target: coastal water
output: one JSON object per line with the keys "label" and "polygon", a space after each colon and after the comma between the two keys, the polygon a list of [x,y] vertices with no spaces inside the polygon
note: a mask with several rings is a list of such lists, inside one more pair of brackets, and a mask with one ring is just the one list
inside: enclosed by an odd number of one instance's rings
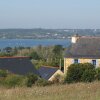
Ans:
{"label": "coastal water", "polygon": [[46,46],[59,45],[63,45],[64,47],[68,47],[66,46],[70,45],[70,40],[68,39],[63,40],[61,39],[1,39],[0,42],[0,48],[11,47],[17,47],[21,46],[26,47],[31,47],[41,45]]}

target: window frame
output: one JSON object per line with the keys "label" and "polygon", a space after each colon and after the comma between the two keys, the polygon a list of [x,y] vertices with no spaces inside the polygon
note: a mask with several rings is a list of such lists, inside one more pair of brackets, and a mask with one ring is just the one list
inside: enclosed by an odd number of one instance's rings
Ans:
{"label": "window frame", "polygon": [[79,62],[79,60],[78,59],[74,59],[74,64],[78,64]]}
{"label": "window frame", "polygon": [[[92,63],[95,67],[97,64],[97,63],[96,59],[94,59],[93,58]],[[95,62],[94,63],[94,61],[95,61]]]}

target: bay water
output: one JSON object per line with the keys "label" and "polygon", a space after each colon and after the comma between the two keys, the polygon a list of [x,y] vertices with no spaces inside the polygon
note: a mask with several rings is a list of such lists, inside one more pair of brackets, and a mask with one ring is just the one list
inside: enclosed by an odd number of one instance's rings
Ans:
{"label": "bay water", "polygon": [[11,47],[20,47],[18,46],[27,47],[32,47],[40,45],[45,46],[50,46],[57,45],[61,45],[65,47],[68,47],[71,43],[70,39],[63,39],[65,40],[61,39],[1,39],[0,42],[0,48]]}

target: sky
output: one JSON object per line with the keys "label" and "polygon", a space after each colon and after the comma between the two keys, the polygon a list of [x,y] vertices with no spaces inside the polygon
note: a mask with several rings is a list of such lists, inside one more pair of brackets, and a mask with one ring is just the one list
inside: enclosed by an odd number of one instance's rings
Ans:
{"label": "sky", "polygon": [[60,29],[64,28],[69,29],[95,29],[100,28],[100,0],[0,0],[0,29],[11,28],[49,28],[56,29],[60,28]]}

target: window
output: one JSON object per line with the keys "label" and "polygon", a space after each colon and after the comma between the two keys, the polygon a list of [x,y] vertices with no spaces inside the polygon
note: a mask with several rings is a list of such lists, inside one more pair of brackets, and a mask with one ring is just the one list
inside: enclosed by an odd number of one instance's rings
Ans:
{"label": "window", "polygon": [[74,59],[74,63],[77,64],[78,63],[78,59]]}
{"label": "window", "polygon": [[95,67],[96,65],[96,60],[92,60],[92,63]]}

